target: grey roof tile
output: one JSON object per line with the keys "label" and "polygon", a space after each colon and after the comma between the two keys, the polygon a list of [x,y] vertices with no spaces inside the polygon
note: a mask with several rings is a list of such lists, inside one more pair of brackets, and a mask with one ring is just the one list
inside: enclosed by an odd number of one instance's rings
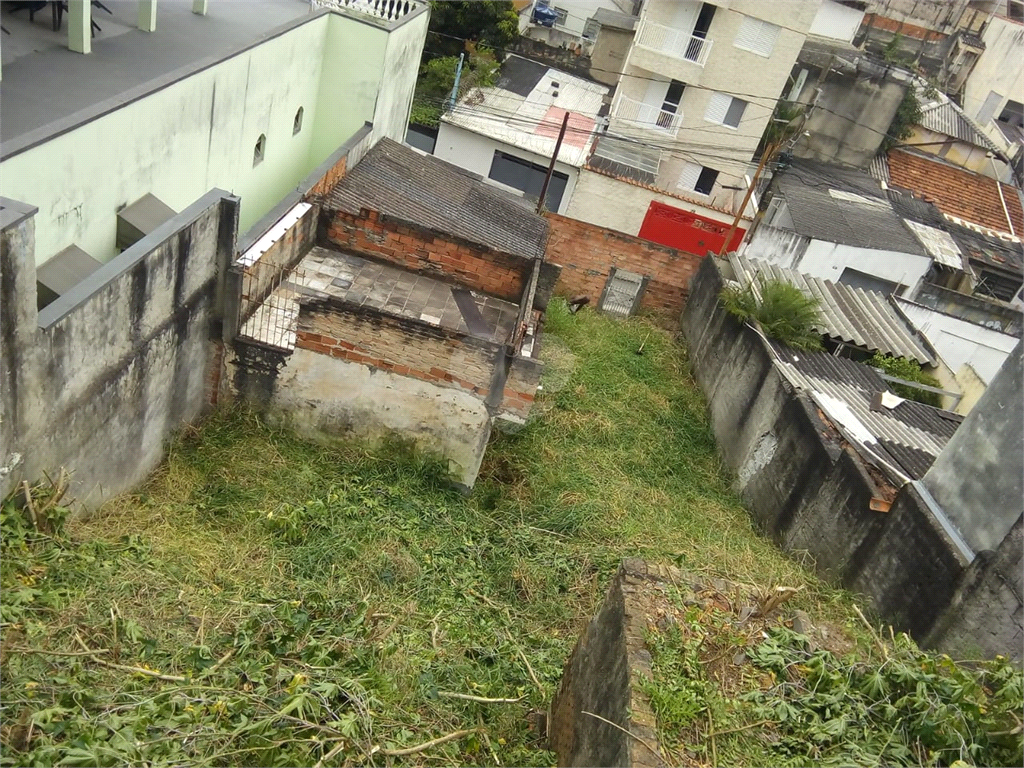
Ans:
{"label": "grey roof tile", "polygon": [[327,195],[326,206],[355,215],[365,208],[499,251],[529,259],[541,258],[544,254],[548,231],[547,219],[531,211],[522,199],[484,183],[479,177],[433,156],[425,155],[389,139],[382,139]]}
{"label": "grey roof tile", "polygon": [[892,207],[878,181],[866,172],[808,160],[794,160],[791,166],[777,175],[778,192],[784,197],[793,222],[793,229],[799,234],[820,240],[858,247],[927,255],[919,241],[910,233]]}

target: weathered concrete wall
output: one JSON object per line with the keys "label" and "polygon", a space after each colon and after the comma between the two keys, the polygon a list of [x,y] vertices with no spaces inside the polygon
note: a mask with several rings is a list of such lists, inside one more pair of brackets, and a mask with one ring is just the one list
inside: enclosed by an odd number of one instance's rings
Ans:
{"label": "weathered concrete wall", "polygon": [[[713,259],[705,259],[693,281],[682,320],[694,375],[708,398],[711,421],[725,464],[737,473],[736,485],[757,524],[785,551],[810,554],[817,571],[834,582],[868,596],[879,615],[919,639],[927,638],[960,587],[971,562],[971,553],[963,553],[935,517],[915,485],[886,490],[804,393],[794,391],[778,369],[768,345],[757,332],[740,324],[720,307],[717,296],[725,283]],[[895,493],[888,513],[871,511],[871,500],[881,492]],[[1012,635],[1000,634],[1003,654],[1021,653],[1011,645]],[[1006,620],[1001,614],[993,619],[994,625]]]}
{"label": "weathered concrete wall", "polygon": [[515,357],[507,382],[504,377],[505,345],[338,300],[305,299],[300,304],[294,351],[272,350],[248,340],[236,339],[228,356],[228,393],[246,399],[275,419],[307,435],[337,439],[354,436],[374,444],[389,434],[413,441],[421,451],[447,458],[453,479],[465,488],[473,485],[485,450],[492,416],[509,414],[525,419],[532,404],[540,374],[540,362]]}
{"label": "weathered concrete wall", "polygon": [[995,550],[1024,511],[1024,480],[1021,469],[1024,465],[1024,403],[1022,342],[1018,343],[982,396],[921,481],[940,504],[975,552]]}
{"label": "weathered concrete wall", "polygon": [[[548,729],[551,750],[556,753],[558,766],[618,766],[652,768],[665,764],[660,754],[653,754],[642,742],[657,745],[656,721],[649,699],[639,686],[641,676],[651,678],[651,656],[645,645],[646,617],[642,607],[637,602],[636,595],[660,576],[640,560],[625,560],[614,578],[600,610],[582,635],[566,664],[559,690],[552,701]],[[614,723],[616,727],[583,712],[589,712]]]}
{"label": "weathered concrete wall", "polygon": [[688,285],[700,262],[699,256],[658,244],[586,222],[549,213],[550,230],[546,250],[546,259],[561,266],[562,270],[556,290],[567,295],[588,295],[596,307],[613,266],[650,277],[641,301],[641,308],[679,313],[684,305]]}
{"label": "weathered concrete wall", "polygon": [[9,388],[2,420],[9,422],[14,449],[23,459],[8,481],[40,478],[44,471],[52,475],[63,466],[73,472],[72,495],[89,507],[141,481],[163,458],[163,443],[170,432],[199,415],[206,402],[208,376],[221,330],[222,281],[237,236],[238,200],[214,189],[39,312],[35,312],[35,269],[30,237],[23,227],[3,237],[4,386]]}
{"label": "weathered concrete wall", "polygon": [[490,432],[490,417],[482,400],[470,393],[368,365],[355,363],[299,347],[288,355],[237,342],[228,353],[229,367],[234,368],[238,393],[264,409],[268,419],[310,437],[327,440],[359,439],[373,445],[392,435],[410,440],[422,452],[446,458],[454,481],[471,488],[477,474]]}
{"label": "weathered concrete wall", "polygon": [[919,304],[982,326],[1020,337],[1024,326],[1024,318],[1020,311],[979,296],[964,294],[925,282],[920,287],[914,301]]}
{"label": "weathered concrete wall", "polygon": [[613,86],[617,84],[619,77],[619,73],[623,71],[624,64],[634,37],[635,31],[602,26],[592,51],[589,72],[589,76],[594,80]]}
{"label": "weathered concrete wall", "polygon": [[1019,659],[1024,640],[1024,570],[1022,564],[1024,517],[1020,517],[1015,523],[996,551],[981,553],[972,565],[951,605],[929,637],[928,644],[941,647],[964,658],[975,658],[1007,653],[1006,648],[1017,649],[1016,655],[1011,652],[1010,656]]}
{"label": "weathered concrete wall", "polygon": [[[803,128],[810,136],[796,142],[793,151],[796,156],[864,168],[877,152],[909,84],[909,76],[905,78],[869,62],[864,62],[865,72],[859,66],[836,72],[829,61],[827,74],[822,78],[820,69],[811,69],[803,92],[797,100],[803,103],[813,103]],[[804,68],[798,63],[796,70]]]}

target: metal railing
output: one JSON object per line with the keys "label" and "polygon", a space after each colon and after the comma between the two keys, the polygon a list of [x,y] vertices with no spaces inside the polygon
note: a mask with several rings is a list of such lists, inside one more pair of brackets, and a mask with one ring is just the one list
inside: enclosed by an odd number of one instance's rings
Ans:
{"label": "metal railing", "polygon": [[620,93],[617,97],[613,111],[613,117],[627,121],[643,128],[676,135],[682,120],[682,112],[670,112],[652,105],[637,101]]}
{"label": "metal railing", "polygon": [[695,36],[646,19],[641,22],[636,39],[638,45],[672,57],[694,63],[701,67],[705,66],[713,44],[712,40]]}
{"label": "metal railing", "polygon": [[238,337],[288,351],[295,347],[299,307],[298,298],[301,288],[306,282],[305,270],[284,268],[276,264],[257,261],[241,270],[241,293],[239,305]]}

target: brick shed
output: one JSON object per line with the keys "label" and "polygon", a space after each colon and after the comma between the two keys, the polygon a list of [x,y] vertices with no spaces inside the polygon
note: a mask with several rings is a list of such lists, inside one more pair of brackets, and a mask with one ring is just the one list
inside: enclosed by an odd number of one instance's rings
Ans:
{"label": "brick shed", "polygon": [[[268,415],[303,432],[326,437],[353,436],[372,441],[396,434],[447,460],[454,480],[467,488],[474,484],[494,419],[521,424],[529,414],[540,379],[541,314],[559,274],[557,266],[541,265],[549,224],[514,197],[449,164],[388,140],[381,140],[320,200],[316,235],[298,219],[294,228],[282,227],[276,244],[238,262],[243,271],[238,334],[232,347],[230,387],[235,394],[265,404]],[[299,255],[275,258],[275,247]]]}

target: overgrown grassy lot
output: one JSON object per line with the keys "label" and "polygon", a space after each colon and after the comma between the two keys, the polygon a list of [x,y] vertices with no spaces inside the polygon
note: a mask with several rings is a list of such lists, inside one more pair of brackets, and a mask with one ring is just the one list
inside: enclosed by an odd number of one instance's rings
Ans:
{"label": "overgrown grassy lot", "polygon": [[[840,626],[853,623],[849,597],[826,587],[756,534],[720,466],[701,396],[687,373],[684,352],[667,334],[645,320],[613,321],[586,310],[574,317],[555,302],[546,325],[549,374],[536,419],[518,434],[499,436],[491,447],[476,491],[468,499],[449,489],[436,465],[392,445],[371,455],[354,446],[324,447],[269,428],[249,411],[224,411],[176,437],[162,466],[142,489],[109,503],[86,521],[61,522],[58,508],[32,526],[12,502],[4,506],[2,564],[3,684],[0,726],[3,765],[175,765],[454,764],[551,765],[529,714],[549,702],[569,652],[622,556],[637,555],[744,582],[805,587],[791,603]],[[433,739],[463,731],[449,741],[402,754]],[[458,696],[518,701],[483,702]]]}

